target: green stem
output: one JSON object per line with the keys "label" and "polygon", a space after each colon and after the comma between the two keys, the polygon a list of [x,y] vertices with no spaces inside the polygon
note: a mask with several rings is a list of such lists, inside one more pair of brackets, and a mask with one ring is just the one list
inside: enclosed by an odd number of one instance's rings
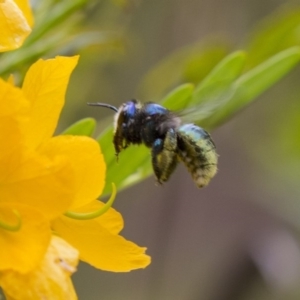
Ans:
{"label": "green stem", "polygon": [[115,199],[116,195],[116,187],[114,183],[112,183],[112,194],[108,201],[107,201],[103,207],[96,211],[92,212],[85,213],[81,213],[69,211],[65,212],[64,215],[70,218],[80,220],[88,220],[96,218],[104,214],[112,205]]}

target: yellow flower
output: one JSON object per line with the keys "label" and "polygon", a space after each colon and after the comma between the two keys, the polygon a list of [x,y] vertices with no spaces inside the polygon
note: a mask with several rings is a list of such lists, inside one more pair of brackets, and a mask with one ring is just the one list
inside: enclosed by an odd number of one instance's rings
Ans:
{"label": "yellow flower", "polygon": [[[98,143],[89,137],[79,136],[61,136],[53,137],[40,145],[38,135],[42,140],[54,132],[63,104],[58,98],[55,91],[51,94],[44,93],[37,83],[43,75],[47,80],[45,90],[53,91],[53,87],[61,82],[62,71],[59,62],[53,65],[52,72],[57,72],[57,76],[50,83],[46,70],[38,71],[46,62],[40,61],[31,68],[24,81],[23,89],[28,99],[35,99],[37,109],[32,113],[35,121],[31,121],[30,132],[35,133],[30,136],[30,140],[34,147],[39,146],[39,152],[51,158],[58,156],[68,158],[75,180],[75,194],[68,210],[80,212],[93,211],[100,209],[104,204],[96,200],[101,194],[105,184],[106,165]],[[150,257],[144,254],[146,249],[140,247],[118,235],[123,227],[123,218],[114,209],[110,210],[100,217],[93,220],[79,220],[71,219],[62,215],[58,218],[53,218],[52,226],[55,232],[80,251],[80,259],[99,269],[118,272],[123,272],[146,267],[150,262]]]}
{"label": "yellow flower", "polygon": [[[111,207],[106,213],[99,217],[92,220],[79,220],[70,218],[63,215],[53,220],[52,225],[54,231],[80,251],[80,259],[100,269],[110,271],[123,272],[146,267],[150,262],[150,258],[144,254],[146,248],[141,248],[131,242],[126,240],[118,234],[123,227],[123,220],[121,215],[113,209]],[[77,191],[69,210],[81,213],[97,211],[102,208],[105,203],[95,200],[101,193],[104,187],[106,166],[98,144],[93,140],[87,137],[69,136],[59,136],[55,138],[43,148],[44,153],[48,155],[59,154],[69,157],[75,174]]]}
{"label": "yellow flower", "polygon": [[0,1],[0,26],[1,30],[0,39],[0,52],[12,50],[19,48],[23,43],[26,38],[30,33],[33,22],[33,17],[31,13],[30,5],[29,0],[18,0],[14,1],[12,0],[6,0],[4,1]]}
{"label": "yellow flower", "polygon": [[[68,209],[74,198],[75,192],[75,181],[73,169],[67,157],[59,155],[47,155],[39,151],[39,147],[51,139],[57,119],[39,115],[39,106],[45,106],[49,111],[50,116],[52,98],[62,106],[64,99],[64,95],[70,74],[77,62],[77,58],[66,59],[59,58],[45,62],[40,61],[29,70],[22,89],[15,87],[11,84],[0,79],[0,142],[1,146],[0,151],[0,223],[12,226],[22,220],[21,228],[17,231],[10,231],[0,226],[0,271],[11,270],[22,273],[26,273],[36,267],[47,249],[51,236],[50,220],[58,216]],[[38,77],[33,85],[29,86],[28,78],[32,77],[35,71]],[[40,66],[40,71],[36,72],[37,66]],[[58,64],[62,70],[57,70]]]}
{"label": "yellow flower", "polygon": [[31,271],[25,274],[22,274],[11,271],[0,274],[0,281],[3,289],[6,293],[7,300],[29,300],[52,299],[59,299],[63,300],[68,299],[77,299],[70,276],[75,272],[78,261],[78,251],[60,238],[53,235],[51,241],[45,254],[38,267]]}
{"label": "yellow flower", "polygon": [[[58,117],[51,117],[51,112],[57,113],[57,105],[63,106],[65,92],[69,77],[77,62],[78,57],[72,58],[58,58],[33,65],[28,72],[22,89],[13,86],[11,82],[6,82],[0,79],[0,142],[1,146],[0,152],[0,284],[8,296],[17,293],[15,299],[27,299],[17,297],[19,287],[14,284],[20,280],[29,284],[37,284],[36,278],[38,273],[42,281],[41,270],[45,270],[45,258],[50,264],[49,255],[45,254],[49,246],[52,233],[50,221],[65,212],[73,201],[76,193],[75,176],[69,158],[58,154],[46,155],[41,149],[51,141]],[[67,279],[58,286],[52,285],[52,292],[58,294],[63,292],[64,285],[69,284]],[[44,106],[49,110],[49,115],[40,115],[40,106]],[[27,293],[34,290],[34,286],[25,285],[27,289],[21,292]],[[50,268],[52,274],[42,274],[52,277],[54,271]],[[55,98],[56,106],[51,105]],[[45,293],[52,294],[45,289]]]}
{"label": "yellow flower", "polygon": [[[111,208],[103,215],[93,220],[84,221],[74,220],[62,215],[68,210],[81,212],[97,210],[105,204],[95,200],[103,191],[106,167],[98,143],[91,138],[80,136],[53,136],[64,101],[64,97],[70,74],[77,62],[78,57],[67,58],[59,57],[51,60],[40,60],[31,67],[26,75],[22,89],[0,79],[0,144],[5,146],[0,149],[0,286],[4,284],[4,279],[33,274],[41,267],[41,261],[45,254],[51,238],[50,221],[55,232],[77,249],[79,250],[81,259],[100,269],[114,271],[127,271],[147,266],[150,262],[150,258],[144,254],[145,249],[140,247],[118,235],[123,226],[122,216]],[[20,228],[16,231],[8,230],[10,228]],[[27,282],[36,282],[27,278]],[[12,286],[5,281],[8,287]]]}
{"label": "yellow flower", "polygon": [[[63,215],[53,220],[52,227],[58,235],[59,235],[80,251],[80,259],[99,269],[118,272],[126,272],[135,269],[146,267],[150,262],[150,257],[144,254],[146,249],[139,247],[135,244],[122,238],[119,234],[123,227],[123,220],[121,214],[110,208],[106,213],[97,218],[90,220],[79,220],[70,218]],[[43,153],[49,155],[58,154],[69,157],[75,174],[77,191],[73,202],[69,208],[70,211],[81,213],[97,211],[103,207],[104,203],[96,200],[104,188],[106,167],[103,156],[100,151],[99,145],[93,140],[87,137],[69,136],[59,136],[55,138],[43,148]]]}

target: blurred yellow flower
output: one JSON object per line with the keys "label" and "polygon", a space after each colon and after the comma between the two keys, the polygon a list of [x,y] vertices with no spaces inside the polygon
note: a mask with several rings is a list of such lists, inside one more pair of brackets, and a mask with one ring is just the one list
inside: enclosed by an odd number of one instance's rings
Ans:
{"label": "blurred yellow flower", "polygon": [[[105,182],[106,167],[98,143],[89,137],[79,136],[53,136],[64,101],[65,94],[70,75],[77,63],[78,56],[69,58],[61,57],[44,61],[40,60],[31,66],[25,77],[22,89],[14,87],[10,79],[7,83],[0,78],[0,144],[4,145],[0,149],[0,285],[9,296],[13,290],[8,290],[18,282],[37,283],[35,277],[44,269],[42,259],[46,257],[53,230],[75,248],[79,250],[81,259],[100,269],[121,272],[146,267],[150,262],[150,258],[144,254],[145,249],[140,247],[118,235],[123,226],[122,216],[112,209],[96,219],[84,221],[76,220],[64,216],[64,212],[71,211],[81,212],[99,210],[104,204],[95,199],[102,193]],[[27,292],[34,289],[31,285]],[[58,287],[53,285],[53,289],[61,289]],[[56,290],[58,294],[64,292]]]}
{"label": "blurred yellow flower", "polygon": [[52,299],[64,300],[66,299],[73,300],[77,299],[70,276],[75,272],[78,261],[78,251],[67,243],[62,239],[52,235],[51,241],[43,258],[37,268],[25,274],[16,273],[12,271],[8,271],[0,273],[0,282],[3,289],[6,293],[7,300],[29,300]]}
{"label": "blurred yellow flower", "polygon": [[31,12],[29,0],[15,0],[17,1],[9,0],[0,1],[0,26],[1,30],[0,39],[0,52],[12,50],[19,48],[23,43],[27,36],[30,34],[33,23],[33,17]]}

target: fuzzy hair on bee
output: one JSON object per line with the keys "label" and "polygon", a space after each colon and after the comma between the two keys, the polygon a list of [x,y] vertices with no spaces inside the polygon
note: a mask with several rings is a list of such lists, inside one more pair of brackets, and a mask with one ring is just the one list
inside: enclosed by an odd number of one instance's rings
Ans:
{"label": "fuzzy hair on bee", "polygon": [[113,143],[117,158],[120,152],[132,144],[144,144],[151,149],[152,159],[152,167],[158,183],[161,184],[168,180],[180,161],[185,165],[198,188],[206,187],[210,181],[216,174],[218,158],[215,145],[210,136],[204,129],[194,124],[183,124],[180,118],[171,111],[156,103],[150,102],[143,104],[135,100],[131,100],[124,103],[118,108],[108,104],[102,103],[88,103],[88,105],[106,107],[115,111]]}

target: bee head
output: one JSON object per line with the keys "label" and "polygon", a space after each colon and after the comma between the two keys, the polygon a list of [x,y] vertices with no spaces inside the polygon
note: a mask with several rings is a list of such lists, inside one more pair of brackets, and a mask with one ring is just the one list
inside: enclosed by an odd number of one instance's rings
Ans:
{"label": "bee head", "polygon": [[104,103],[97,102],[95,103],[86,103],[90,106],[94,106],[105,107],[110,109],[114,111],[118,114],[123,114],[125,117],[130,118],[135,116],[137,110],[141,108],[141,104],[139,103],[134,99],[131,100],[126,102],[121,105],[119,109],[116,107],[112,105]]}
{"label": "bee head", "polygon": [[113,141],[117,157],[121,150],[126,148],[130,143],[141,143],[140,130],[141,127],[139,123],[139,118],[142,106],[138,101],[134,100],[130,100],[122,104],[118,109],[110,104],[100,103],[88,103],[88,105],[104,107],[108,108],[116,112],[114,120],[114,136]]}
{"label": "bee head", "polygon": [[87,103],[88,105],[93,106],[105,107],[110,109],[116,112],[114,126],[115,124],[115,129],[126,127],[133,124],[134,121],[136,116],[140,110],[142,106],[137,100],[133,99],[131,100],[126,102],[122,104],[119,108],[119,109],[109,104],[97,102],[95,103]]}
{"label": "bee head", "polygon": [[133,125],[136,119],[136,117],[139,113],[141,108],[141,104],[137,101],[133,99],[122,104],[119,109],[115,116],[115,120],[114,124],[115,126],[115,130],[119,129],[122,130],[128,128],[128,127]]}
{"label": "bee head", "polygon": [[131,100],[126,102],[122,104],[118,111],[117,116],[116,114],[116,119],[118,119],[118,116],[122,118],[126,122],[135,117],[137,113],[140,109],[141,108],[141,104],[134,99]]}

